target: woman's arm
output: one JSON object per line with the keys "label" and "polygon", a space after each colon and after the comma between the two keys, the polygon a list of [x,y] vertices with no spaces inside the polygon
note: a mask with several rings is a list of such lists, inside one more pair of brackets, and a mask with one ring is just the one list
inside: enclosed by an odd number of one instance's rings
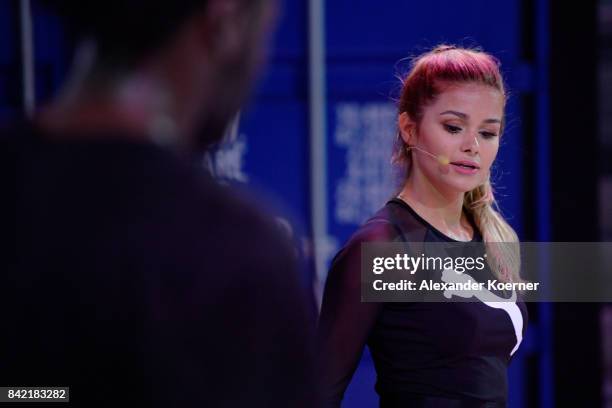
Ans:
{"label": "woman's arm", "polygon": [[357,366],[370,333],[382,308],[382,303],[361,303],[361,243],[372,241],[391,241],[394,237],[394,230],[389,222],[380,220],[370,222],[360,229],[357,233],[334,259],[326,282],[318,328],[317,351],[319,385],[323,407],[339,407],[346,389]]}

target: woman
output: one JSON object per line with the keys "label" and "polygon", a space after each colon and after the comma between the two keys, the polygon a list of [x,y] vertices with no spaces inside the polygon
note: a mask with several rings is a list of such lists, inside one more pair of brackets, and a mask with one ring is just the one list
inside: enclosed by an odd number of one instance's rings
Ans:
{"label": "woman", "polygon": [[482,51],[442,45],[418,57],[404,80],[399,102],[398,135],[393,160],[404,168],[404,177],[399,193],[359,229],[334,259],[326,284],[319,326],[319,355],[324,406],[338,407],[366,344],[370,347],[377,373],[376,391],[380,396],[380,407],[505,407],[507,398],[507,365],[521,342],[527,319],[525,303],[508,301],[512,305],[501,307],[485,301],[460,302],[366,303],[360,301],[360,243],[374,241],[479,242],[489,256],[484,272],[494,280],[520,283],[518,255],[511,247],[495,247],[494,242],[517,243],[517,235],[497,211],[490,180],[490,168],[497,154],[504,123],[505,91],[497,60]]}

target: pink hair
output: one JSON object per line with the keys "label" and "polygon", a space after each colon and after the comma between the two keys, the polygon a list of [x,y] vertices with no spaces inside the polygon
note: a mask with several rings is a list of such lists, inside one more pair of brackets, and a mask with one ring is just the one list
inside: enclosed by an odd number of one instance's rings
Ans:
{"label": "pink hair", "polygon": [[398,109],[400,113],[407,112],[410,118],[418,123],[422,116],[423,108],[434,100],[444,89],[444,84],[473,82],[491,86],[498,90],[505,96],[505,89],[502,76],[499,69],[500,63],[496,58],[482,51],[475,49],[458,48],[454,46],[441,45],[413,60],[412,68],[408,75],[403,79]]}

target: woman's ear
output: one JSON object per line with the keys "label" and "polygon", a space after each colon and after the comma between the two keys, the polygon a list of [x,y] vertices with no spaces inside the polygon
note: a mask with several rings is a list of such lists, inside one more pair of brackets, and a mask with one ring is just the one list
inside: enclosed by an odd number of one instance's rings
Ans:
{"label": "woman's ear", "polygon": [[416,142],[415,137],[416,139],[416,124],[409,116],[407,112],[402,112],[398,118],[398,126],[401,136],[403,140],[406,145],[414,145]]}

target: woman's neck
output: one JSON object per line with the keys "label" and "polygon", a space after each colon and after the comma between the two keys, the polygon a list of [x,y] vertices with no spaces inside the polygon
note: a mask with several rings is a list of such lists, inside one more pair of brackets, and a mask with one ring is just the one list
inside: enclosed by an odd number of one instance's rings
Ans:
{"label": "woman's neck", "polygon": [[472,239],[474,232],[463,210],[464,193],[459,193],[453,192],[447,193],[439,191],[430,183],[425,180],[420,180],[416,177],[409,177],[398,196],[415,210],[418,214],[432,225],[445,234],[454,239],[462,241],[468,241]]}

